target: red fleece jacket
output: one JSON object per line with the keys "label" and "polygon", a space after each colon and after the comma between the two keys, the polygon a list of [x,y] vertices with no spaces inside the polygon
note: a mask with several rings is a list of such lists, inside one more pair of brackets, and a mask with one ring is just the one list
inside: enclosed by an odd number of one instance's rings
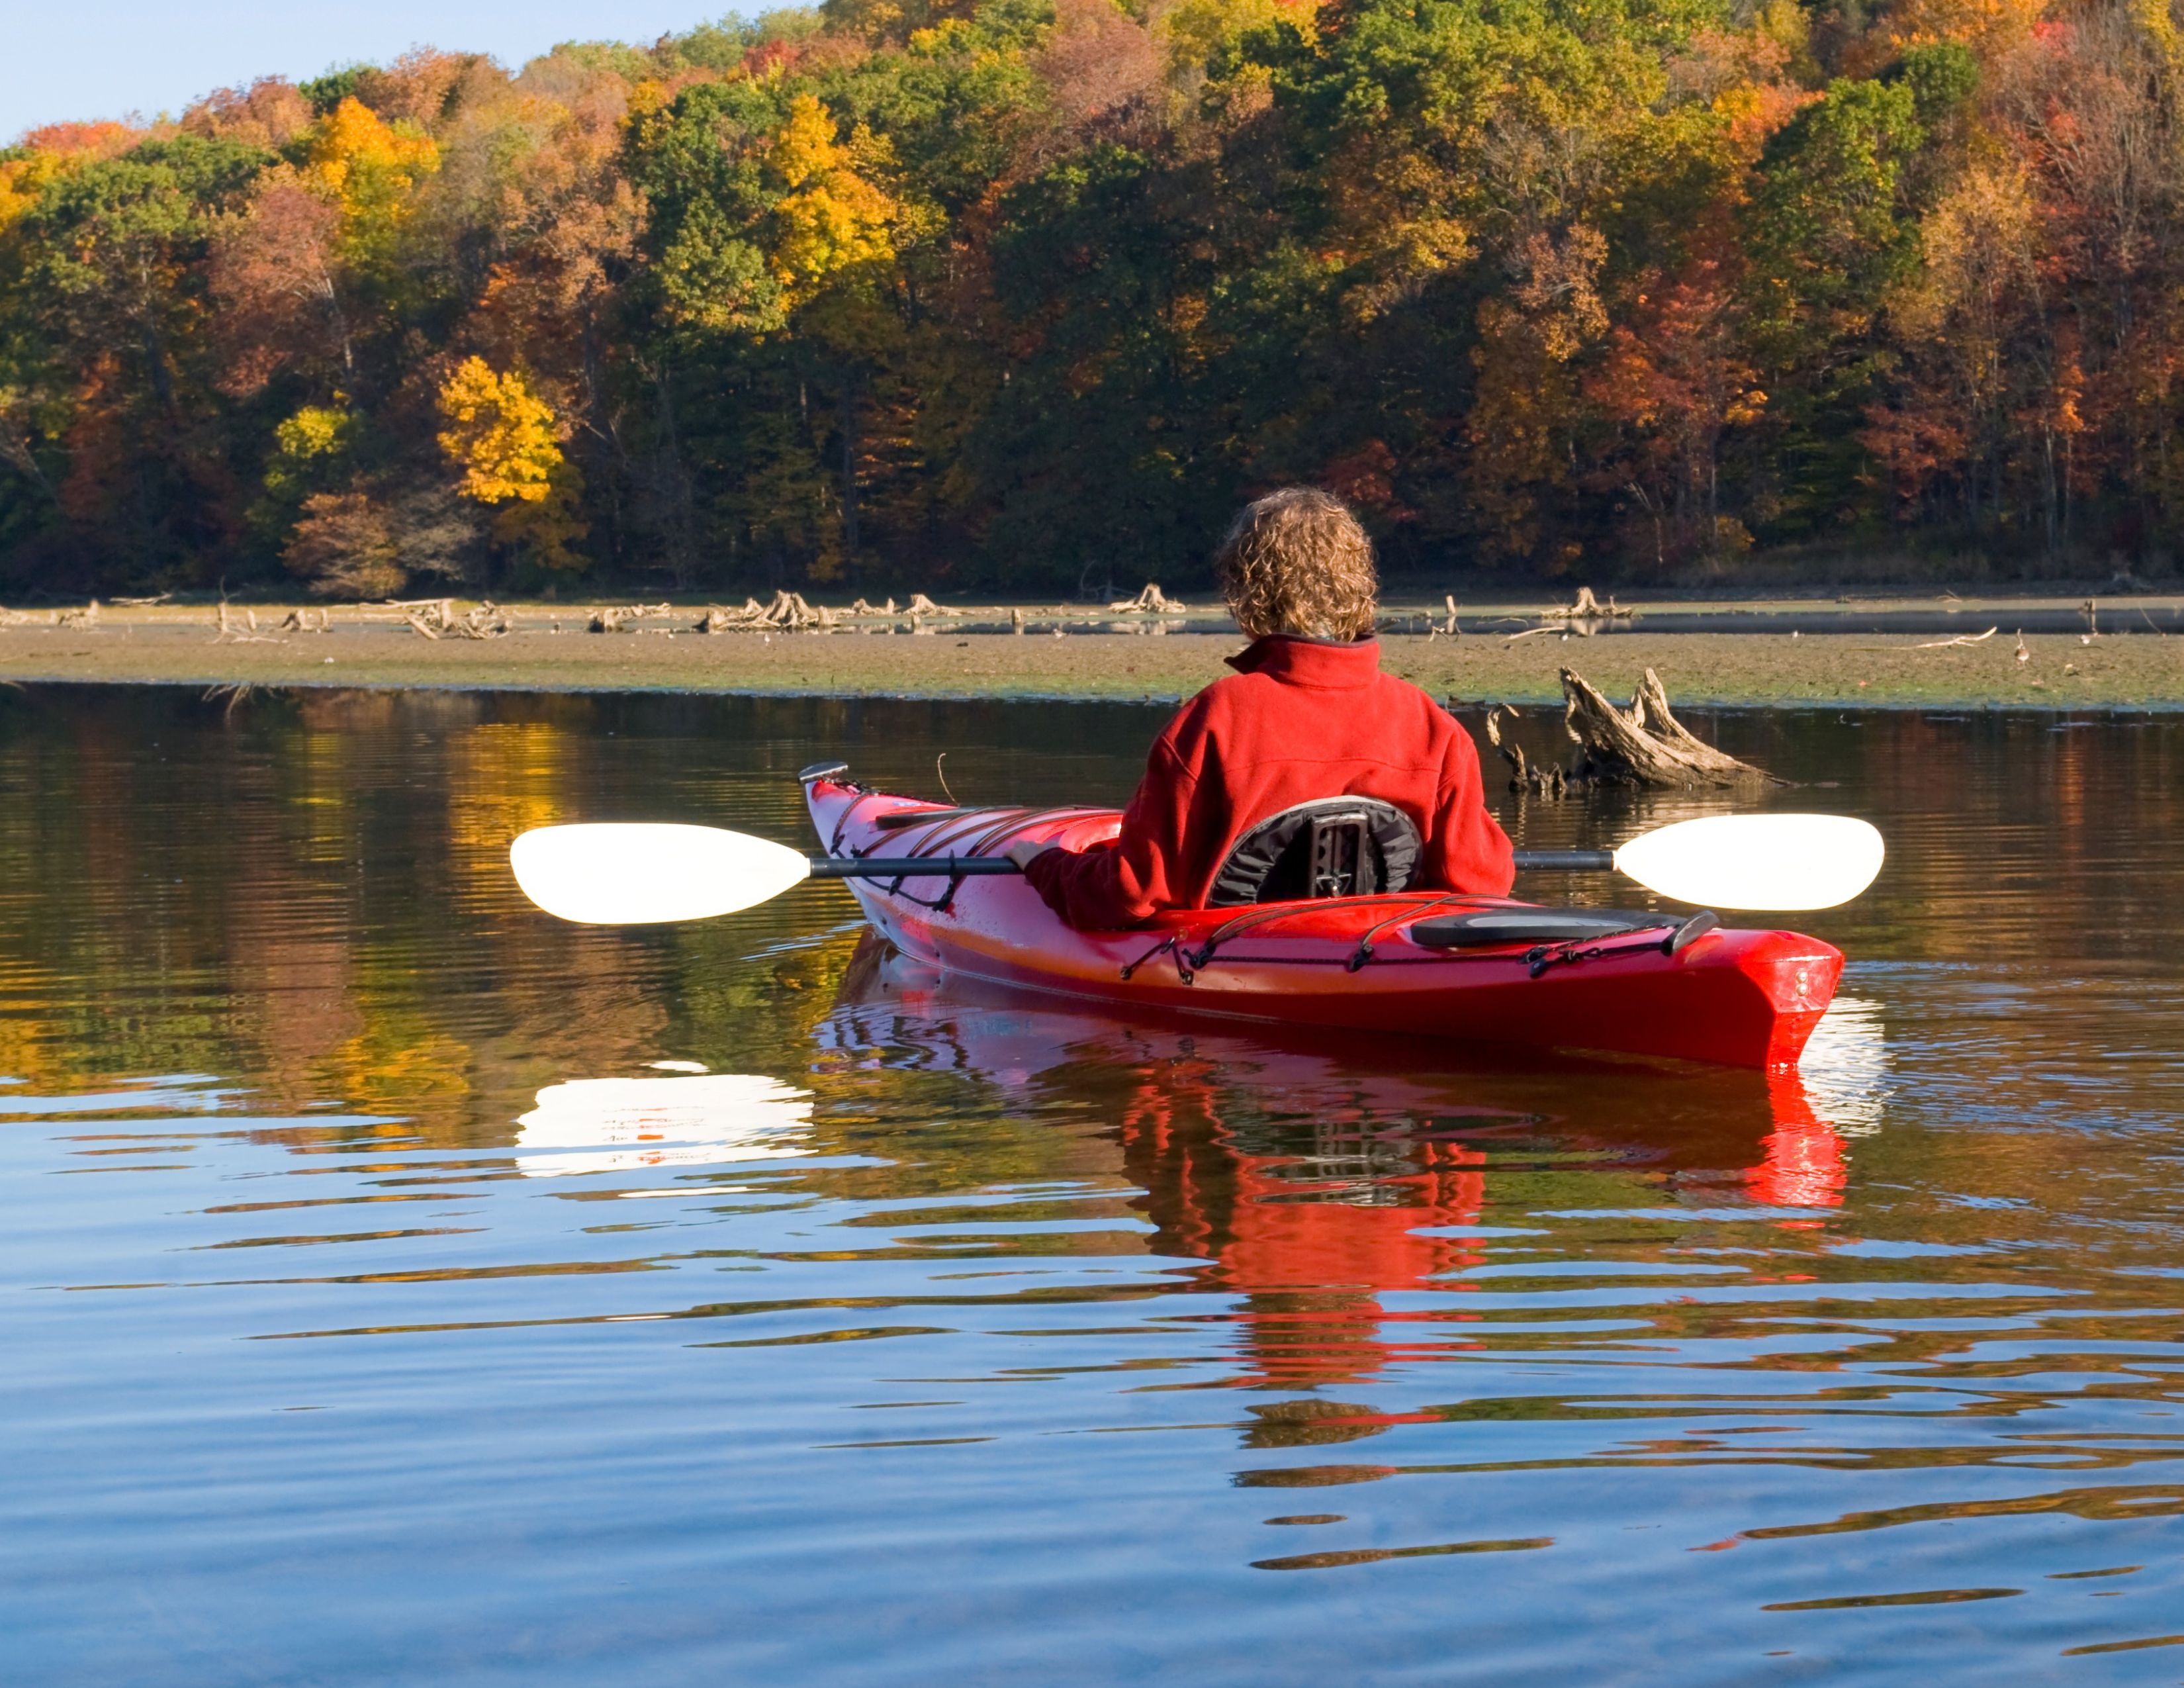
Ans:
{"label": "red fleece jacket", "polygon": [[1505,895],[1514,879],[1511,843],[1485,806],[1477,750],[1468,733],[1417,687],[1379,671],[1377,640],[1341,645],[1279,635],[1262,639],[1228,661],[1240,673],[1217,681],[1191,699],[1158,738],[1113,843],[1078,852],[1056,849],[1033,859],[1026,874],[1043,898],[1071,927],[1097,931],[1138,925],[1162,909],[1203,906],[1215,874],[1235,839],[1251,825],[1294,804],[1349,794],[1381,799],[1404,811],[1420,827],[1424,849],[1412,888]]}

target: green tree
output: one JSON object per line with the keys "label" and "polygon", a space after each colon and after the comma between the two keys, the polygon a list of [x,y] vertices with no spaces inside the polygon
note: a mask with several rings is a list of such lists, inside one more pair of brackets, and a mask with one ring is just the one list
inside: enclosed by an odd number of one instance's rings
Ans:
{"label": "green tree", "polygon": [[205,565],[237,533],[239,488],[227,468],[206,336],[208,247],[215,217],[234,202],[267,161],[265,153],[237,143],[182,136],[144,142],[125,153],[58,175],[9,227],[0,258],[0,305],[14,383],[65,398],[58,418],[69,463],[56,502],[58,551],[69,574],[84,583]]}

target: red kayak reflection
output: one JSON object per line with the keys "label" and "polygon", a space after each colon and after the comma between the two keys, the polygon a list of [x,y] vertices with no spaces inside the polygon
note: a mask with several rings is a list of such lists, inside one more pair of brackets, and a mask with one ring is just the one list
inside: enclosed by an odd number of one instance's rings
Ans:
{"label": "red kayak reflection", "polygon": [[[845,1052],[970,1073],[1008,1092],[1093,1106],[1113,1125],[1123,1175],[1140,1189],[1156,1253],[1202,1262],[1205,1284],[1242,1296],[1243,1357],[1255,1381],[1291,1390],[1360,1380],[1408,1356],[1407,1315],[1386,1305],[1391,1292],[1450,1289],[1484,1261],[1479,1234],[1492,1184],[1505,1201],[1524,1199],[1519,1179],[1546,1173],[1607,1173],[1636,1206],[1671,1201],[1805,1210],[1782,1221],[1812,1223],[1841,1199],[1844,1146],[1797,1075],[1678,1069],[1585,1058],[1527,1058],[1509,1066],[1427,1065],[1414,1044],[1160,1023],[1074,1010],[1053,998],[1007,994],[939,978],[868,936],[819,1035]],[[1446,1351],[1451,1312],[1437,1307],[1414,1346]]]}

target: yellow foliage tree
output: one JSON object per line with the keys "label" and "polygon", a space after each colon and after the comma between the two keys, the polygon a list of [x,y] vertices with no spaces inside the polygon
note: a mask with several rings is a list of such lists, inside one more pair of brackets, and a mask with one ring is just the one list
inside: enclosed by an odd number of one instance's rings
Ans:
{"label": "yellow foliage tree", "polygon": [[585,560],[569,547],[588,530],[574,515],[583,482],[560,448],[553,408],[532,392],[519,371],[498,374],[481,358],[471,356],[455,367],[440,389],[437,405],[448,426],[437,440],[450,463],[462,472],[461,493],[482,504],[504,506],[494,521],[494,532],[503,542],[523,549],[543,566],[557,569],[581,569]]}
{"label": "yellow foliage tree", "polygon": [[449,426],[437,437],[443,452],[463,475],[462,493],[478,502],[495,505],[509,501],[541,502],[547,498],[554,470],[563,463],[551,407],[534,394],[517,371],[499,376],[482,358],[471,356],[455,367],[438,394],[438,408]]}
{"label": "yellow foliage tree", "polygon": [[341,407],[306,406],[276,427],[276,443],[281,455],[297,459],[327,454],[341,449],[354,423],[352,413]]}
{"label": "yellow foliage tree", "polygon": [[0,231],[4,230],[34,206],[46,187],[67,169],[69,161],[63,156],[44,152],[32,152],[16,159],[0,161]]}
{"label": "yellow foliage tree", "polygon": [[[1278,24],[1290,24],[1307,42],[1316,39],[1320,0],[1184,0],[1160,15],[1158,26],[1172,73],[1185,76],[1202,72],[1217,54],[1252,32]],[[1255,80],[1264,82],[1263,71]]]}
{"label": "yellow foliage tree", "polygon": [[269,495],[292,506],[311,490],[315,472],[321,460],[339,459],[350,447],[356,432],[356,415],[344,406],[306,406],[276,426],[275,448],[265,473],[264,484]]}
{"label": "yellow foliage tree", "polygon": [[388,125],[367,106],[352,97],[344,98],[314,127],[300,175],[304,183],[343,208],[344,242],[353,248],[368,247],[388,236],[406,217],[417,185],[440,168],[440,153],[433,140],[406,122]]}
{"label": "yellow foliage tree", "polygon": [[17,156],[0,160],[0,232],[28,212],[53,183],[92,163],[117,155],[142,137],[142,133],[117,122],[64,124],[35,131],[25,138]]}
{"label": "yellow foliage tree", "polygon": [[846,145],[839,141],[835,120],[816,96],[802,93],[792,101],[788,120],[770,149],[769,168],[789,190],[773,209],[776,229],[769,262],[789,309],[805,302],[838,273],[858,265],[891,260],[896,254],[894,231],[903,211],[898,201],[869,179],[867,172],[883,169],[892,160],[886,145],[859,125]]}

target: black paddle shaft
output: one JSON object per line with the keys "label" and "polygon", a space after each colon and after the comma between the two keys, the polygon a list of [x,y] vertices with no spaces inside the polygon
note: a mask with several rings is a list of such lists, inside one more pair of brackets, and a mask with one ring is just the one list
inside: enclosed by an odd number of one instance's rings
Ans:
{"label": "black paddle shaft", "polygon": [[928,856],[843,858],[816,856],[809,858],[813,878],[877,877],[956,877],[984,875],[1021,874],[1022,868],[1005,856]]}
{"label": "black paddle shaft", "polygon": [[[1020,873],[1022,869],[1006,856],[921,856],[844,858],[817,856],[810,858],[812,877],[825,878],[872,877],[956,877]],[[1601,871],[1613,867],[1613,853],[1605,850],[1529,850],[1515,852],[1515,866],[1521,871]]]}

